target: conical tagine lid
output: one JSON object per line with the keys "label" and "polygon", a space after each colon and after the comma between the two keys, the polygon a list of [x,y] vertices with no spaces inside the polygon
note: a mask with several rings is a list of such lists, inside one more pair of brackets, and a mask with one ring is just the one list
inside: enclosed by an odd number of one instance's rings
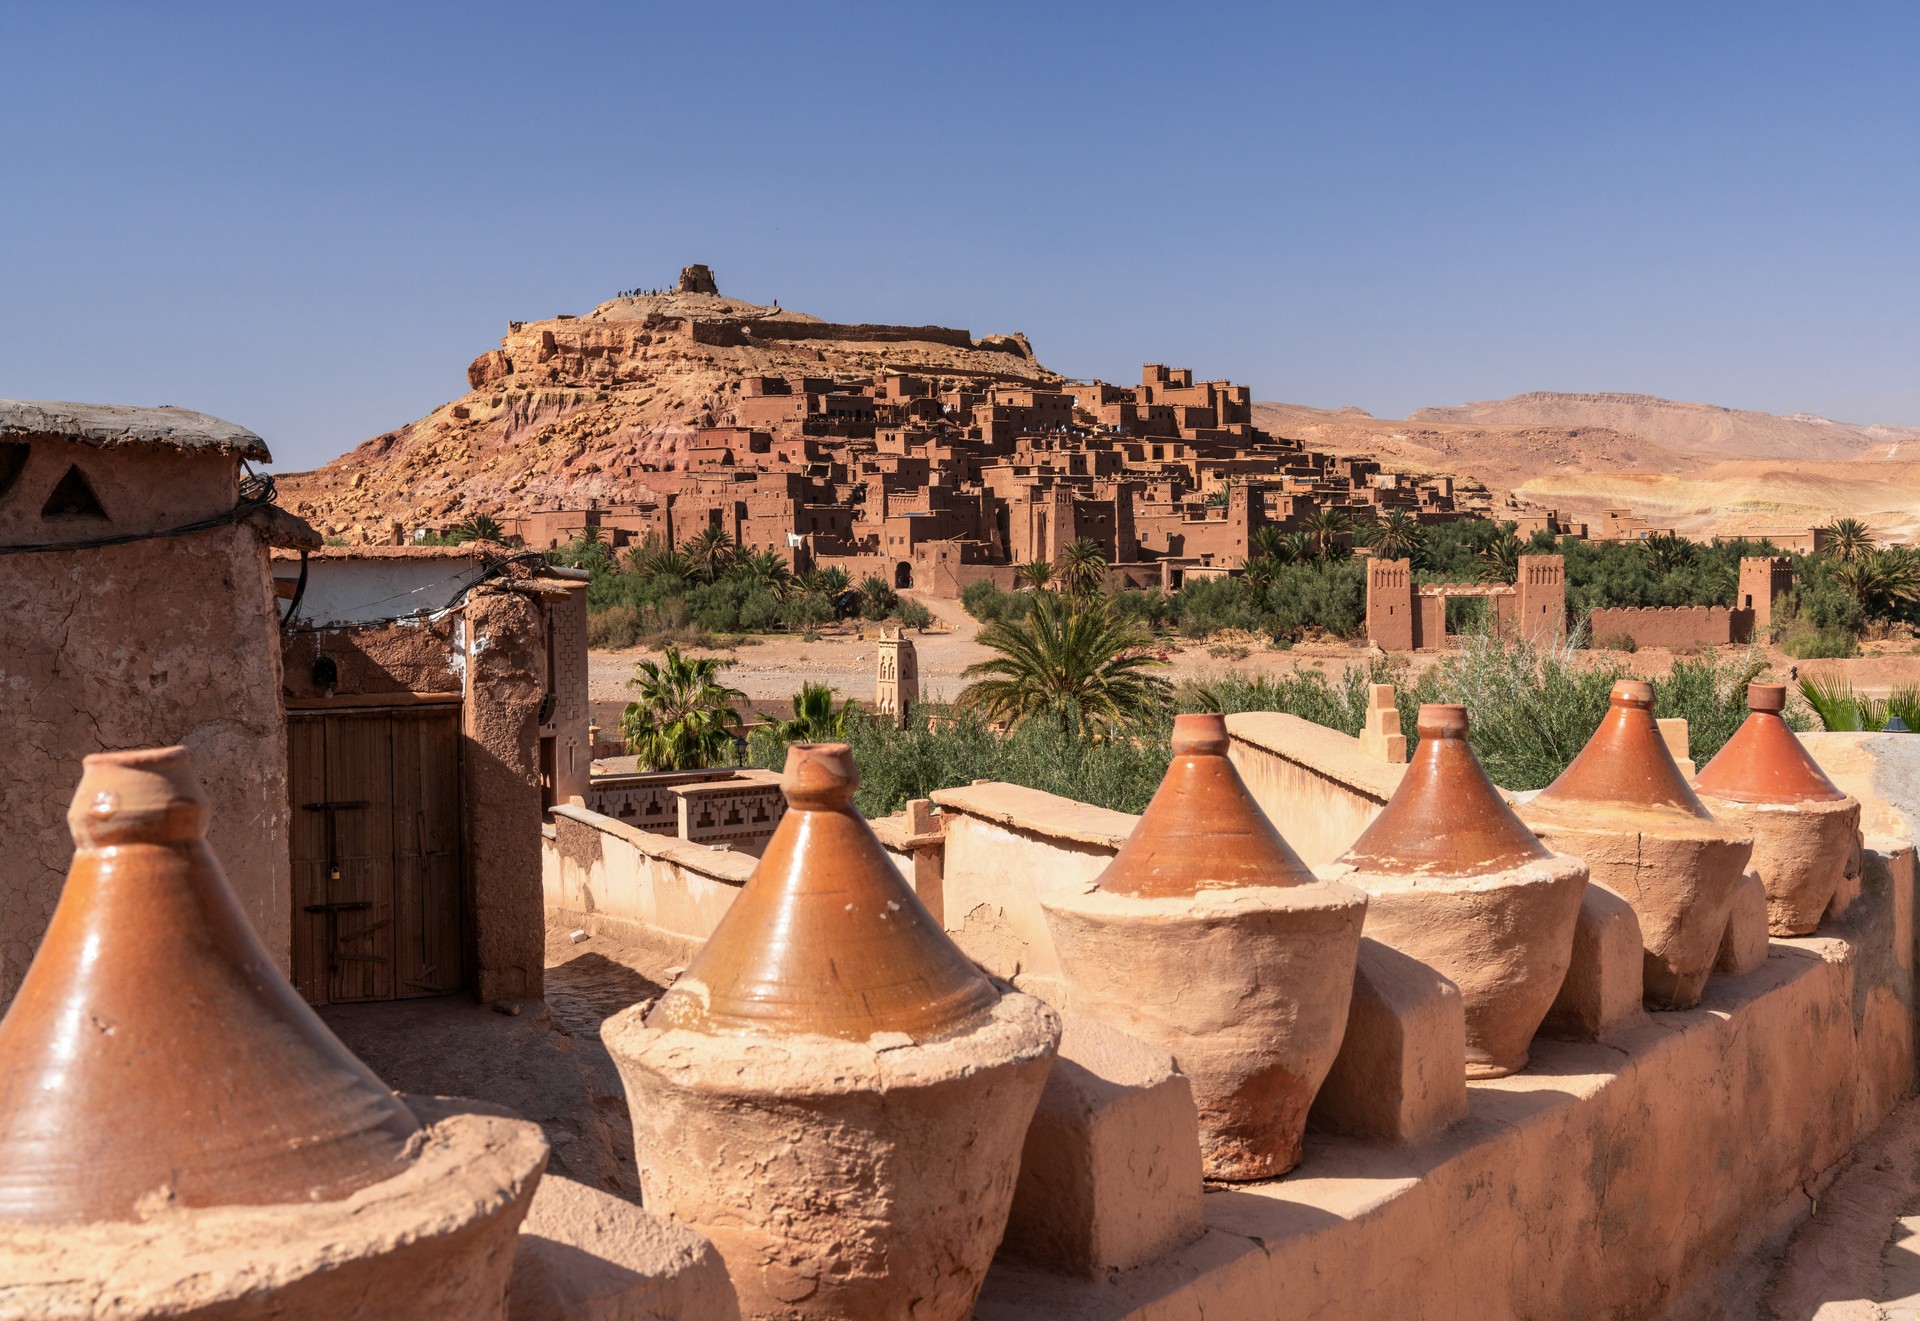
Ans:
{"label": "conical tagine lid", "polygon": [[1102,891],[1145,898],[1191,896],[1203,890],[1312,884],[1317,879],[1279,834],[1247,790],[1227,754],[1229,743],[1224,717],[1216,714],[1177,715],[1172,738],[1172,759],[1161,784],[1127,840],[1095,884]]}
{"label": "conical tagine lid", "polygon": [[1748,687],[1749,716],[1722,749],[1694,778],[1695,789],[1719,798],[1746,803],[1779,803],[1842,800],[1846,795],[1830,781],[1780,715],[1786,704],[1786,688],[1782,684],[1751,683]]}
{"label": "conical tagine lid", "polygon": [[1653,687],[1645,681],[1620,680],[1612,686],[1609,709],[1598,728],[1562,775],[1530,801],[1528,808],[1575,810],[1583,806],[1616,807],[1677,811],[1701,819],[1712,819],[1686,782],[1658,730],[1653,713]]}
{"label": "conical tagine lid", "polygon": [[690,966],[647,1017],[649,1027],[721,1034],[784,1036],[810,1034],[864,1041],[877,1033],[896,1032],[929,1041],[966,1029],[992,1009],[1000,993],[951,941],[901,876],[852,802],[859,775],[845,743],[791,746],[782,783],[790,808],[779,824],[754,872]]}
{"label": "conical tagine lid", "polygon": [[1494,873],[1552,856],[1511,810],[1467,743],[1468,719],[1464,705],[1425,704],[1418,714],[1419,743],[1408,770],[1391,800],[1340,861],[1368,873],[1394,876],[1411,875],[1462,878]]}
{"label": "conical tagine lid", "polygon": [[295,1203],[336,1199],[399,1173],[415,1116],[330,1032],[281,975],[245,917],[204,839],[208,811],[186,750],[175,748],[89,755],[68,819],[78,849],[52,921],[0,1031],[0,1219],[50,1223],[132,1220],[164,1208]]}

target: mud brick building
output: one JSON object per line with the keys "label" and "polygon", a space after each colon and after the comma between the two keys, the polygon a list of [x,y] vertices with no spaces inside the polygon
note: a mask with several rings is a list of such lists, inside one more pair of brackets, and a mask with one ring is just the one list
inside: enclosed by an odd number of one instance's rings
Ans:
{"label": "mud brick building", "polygon": [[[1195,381],[1191,369],[1148,364],[1137,387],[1094,382],[1047,389],[1025,379],[892,372],[866,377],[744,375],[721,424],[698,428],[672,470],[630,472],[621,503],[531,513],[506,521],[509,536],[532,548],[550,549],[586,533],[618,549],[648,539],[679,546],[708,526],[721,529],[744,548],[780,552],[796,570],[838,566],[857,578],[877,574],[896,586],[950,597],[982,578],[1009,584],[1018,565],[1055,556],[1073,540],[1092,539],[1120,573],[1137,582],[1177,582],[1189,571],[1229,573],[1243,564],[1260,527],[1299,528],[1318,509],[1335,508],[1364,523],[1395,509],[1431,523],[1475,513],[1485,501],[1457,498],[1451,480],[1426,481],[1386,472],[1365,456],[1337,458],[1253,427],[1250,388],[1225,381]],[[838,327],[837,331],[924,337],[940,328]],[[764,324],[739,333],[772,334]],[[805,322],[778,333],[802,334]]]}

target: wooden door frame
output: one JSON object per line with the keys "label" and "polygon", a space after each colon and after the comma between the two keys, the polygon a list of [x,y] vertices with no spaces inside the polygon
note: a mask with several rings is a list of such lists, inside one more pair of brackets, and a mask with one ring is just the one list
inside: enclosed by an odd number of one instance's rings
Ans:
{"label": "wooden door frame", "polygon": [[[475,913],[476,881],[468,827],[469,798],[466,782],[466,713],[463,693],[396,692],[388,694],[347,695],[287,700],[283,705],[287,721],[303,717],[403,715],[416,714],[427,708],[451,709],[456,716],[452,772],[457,796],[456,830],[459,852],[459,941],[462,963],[459,986],[446,994],[473,993],[478,973],[478,940]],[[386,1003],[398,1000],[398,958],[395,954],[392,983],[395,993],[388,1000],[342,1001],[336,1003]],[[298,898],[290,886],[289,901],[294,927],[298,931]],[[289,801],[293,796],[292,774],[288,776]],[[394,905],[397,918],[399,904],[397,892]]]}

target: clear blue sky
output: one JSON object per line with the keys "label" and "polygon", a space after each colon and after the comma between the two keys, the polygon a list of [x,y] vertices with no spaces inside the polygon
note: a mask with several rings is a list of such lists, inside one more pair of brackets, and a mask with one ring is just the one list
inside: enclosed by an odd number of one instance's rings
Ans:
{"label": "clear blue sky", "polygon": [[712,264],[724,292],[847,320],[934,322],[1030,334],[1044,362],[1068,373],[1131,380],[1148,359],[1251,382],[1258,397],[1399,415],[1409,408],[1536,390],[1622,390],[1857,421],[1920,422],[1920,5],[1725,3],[1180,5],[640,4],[51,5],[1,0],[0,396],[192,405],[256,428],[288,469],[310,466],[463,392],[465,363],[498,342],[506,321],[582,312],[622,287],[666,284],[689,261]]}

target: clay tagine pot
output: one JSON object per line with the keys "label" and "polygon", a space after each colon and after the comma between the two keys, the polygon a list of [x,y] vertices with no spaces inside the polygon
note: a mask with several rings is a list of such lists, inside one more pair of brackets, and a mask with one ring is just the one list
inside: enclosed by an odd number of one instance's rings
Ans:
{"label": "clay tagine pot", "polygon": [[649,1013],[639,1005],[608,1020],[602,1032],[626,1083],[646,1204],[708,1235],[727,1261],[745,1316],[791,1318],[968,1317],[1006,1223],[1026,1131],[1057,1048],[1061,1022],[1051,1008],[988,980],[952,943],[900,875],[851,803],[859,779],[848,747],[827,743],[790,748],[783,785],[789,806],[750,879],[687,970]]}
{"label": "clay tagine pot", "polygon": [[1716,821],[1685,782],[1654,721],[1651,684],[1623,679],[1614,683],[1608,712],[1589,741],[1557,781],[1518,807],[1519,816],[1549,848],[1585,859],[1592,880],[1626,900],[1639,918],[1644,946],[1643,987],[1650,1009],[1684,1009],[1697,1005],[1719,950],[1734,894],[1752,849],[1752,839]]}
{"label": "clay tagine pot", "polygon": [[1780,715],[1786,704],[1785,685],[1754,682],[1748,686],[1749,717],[1694,780],[1694,787],[1715,818],[1736,831],[1752,834],[1754,845],[1749,867],[1759,875],[1767,892],[1770,933],[1794,937],[1814,932],[1858,851],[1860,804],[1833,785]]}
{"label": "clay tagine pot", "polygon": [[1322,874],[1363,889],[1369,897],[1364,935],[1427,963],[1460,988],[1465,1016],[1468,1078],[1505,1076],[1526,1066],[1531,1040],[1554,1002],[1571,960],[1574,929],[1588,880],[1585,862],[1548,851],[1515,815],[1467,745],[1467,711],[1460,705],[1427,704],[1418,711],[1418,745],[1397,792],[1354,845]]}
{"label": "clay tagine pot", "polygon": [[0,1218],[40,1222],[131,1220],[160,1205],[202,1207],[336,1200],[398,1172],[416,1118],[329,1031],[280,974],[238,904],[205,840],[208,809],[184,748],[89,755],[68,818],[77,848],[65,888],[40,948],[0,1029]]}
{"label": "clay tagine pot", "polygon": [[172,748],[91,755],[68,817],[77,848],[57,909],[0,1031],[0,1306],[5,1316],[119,1318],[380,1316],[395,1321],[503,1317],[516,1235],[548,1159],[538,1126],[436,1097],[402,1103],[341,1045],[289,985],[253,932],[204,837],[209,812],[185,749]]}
{"label": "clay tagine pot", "polygon": [[1055,890],[1040,900],[1074,1007],[1170,1052],[1190,1079],[1199,1113],[1204,1167],[1209,1179],[1248,1180],[1278,1177],[1298,1163],[1308,1108],[1332,1064],[1344,1035],[1367,896],[1350,886],[1320,882],[1285,843],[1247,791],[1230,760],[1224,718],[1215,714],[1176,717],[1170,768],[1131,835],[1102,874],[1082,890]]}

